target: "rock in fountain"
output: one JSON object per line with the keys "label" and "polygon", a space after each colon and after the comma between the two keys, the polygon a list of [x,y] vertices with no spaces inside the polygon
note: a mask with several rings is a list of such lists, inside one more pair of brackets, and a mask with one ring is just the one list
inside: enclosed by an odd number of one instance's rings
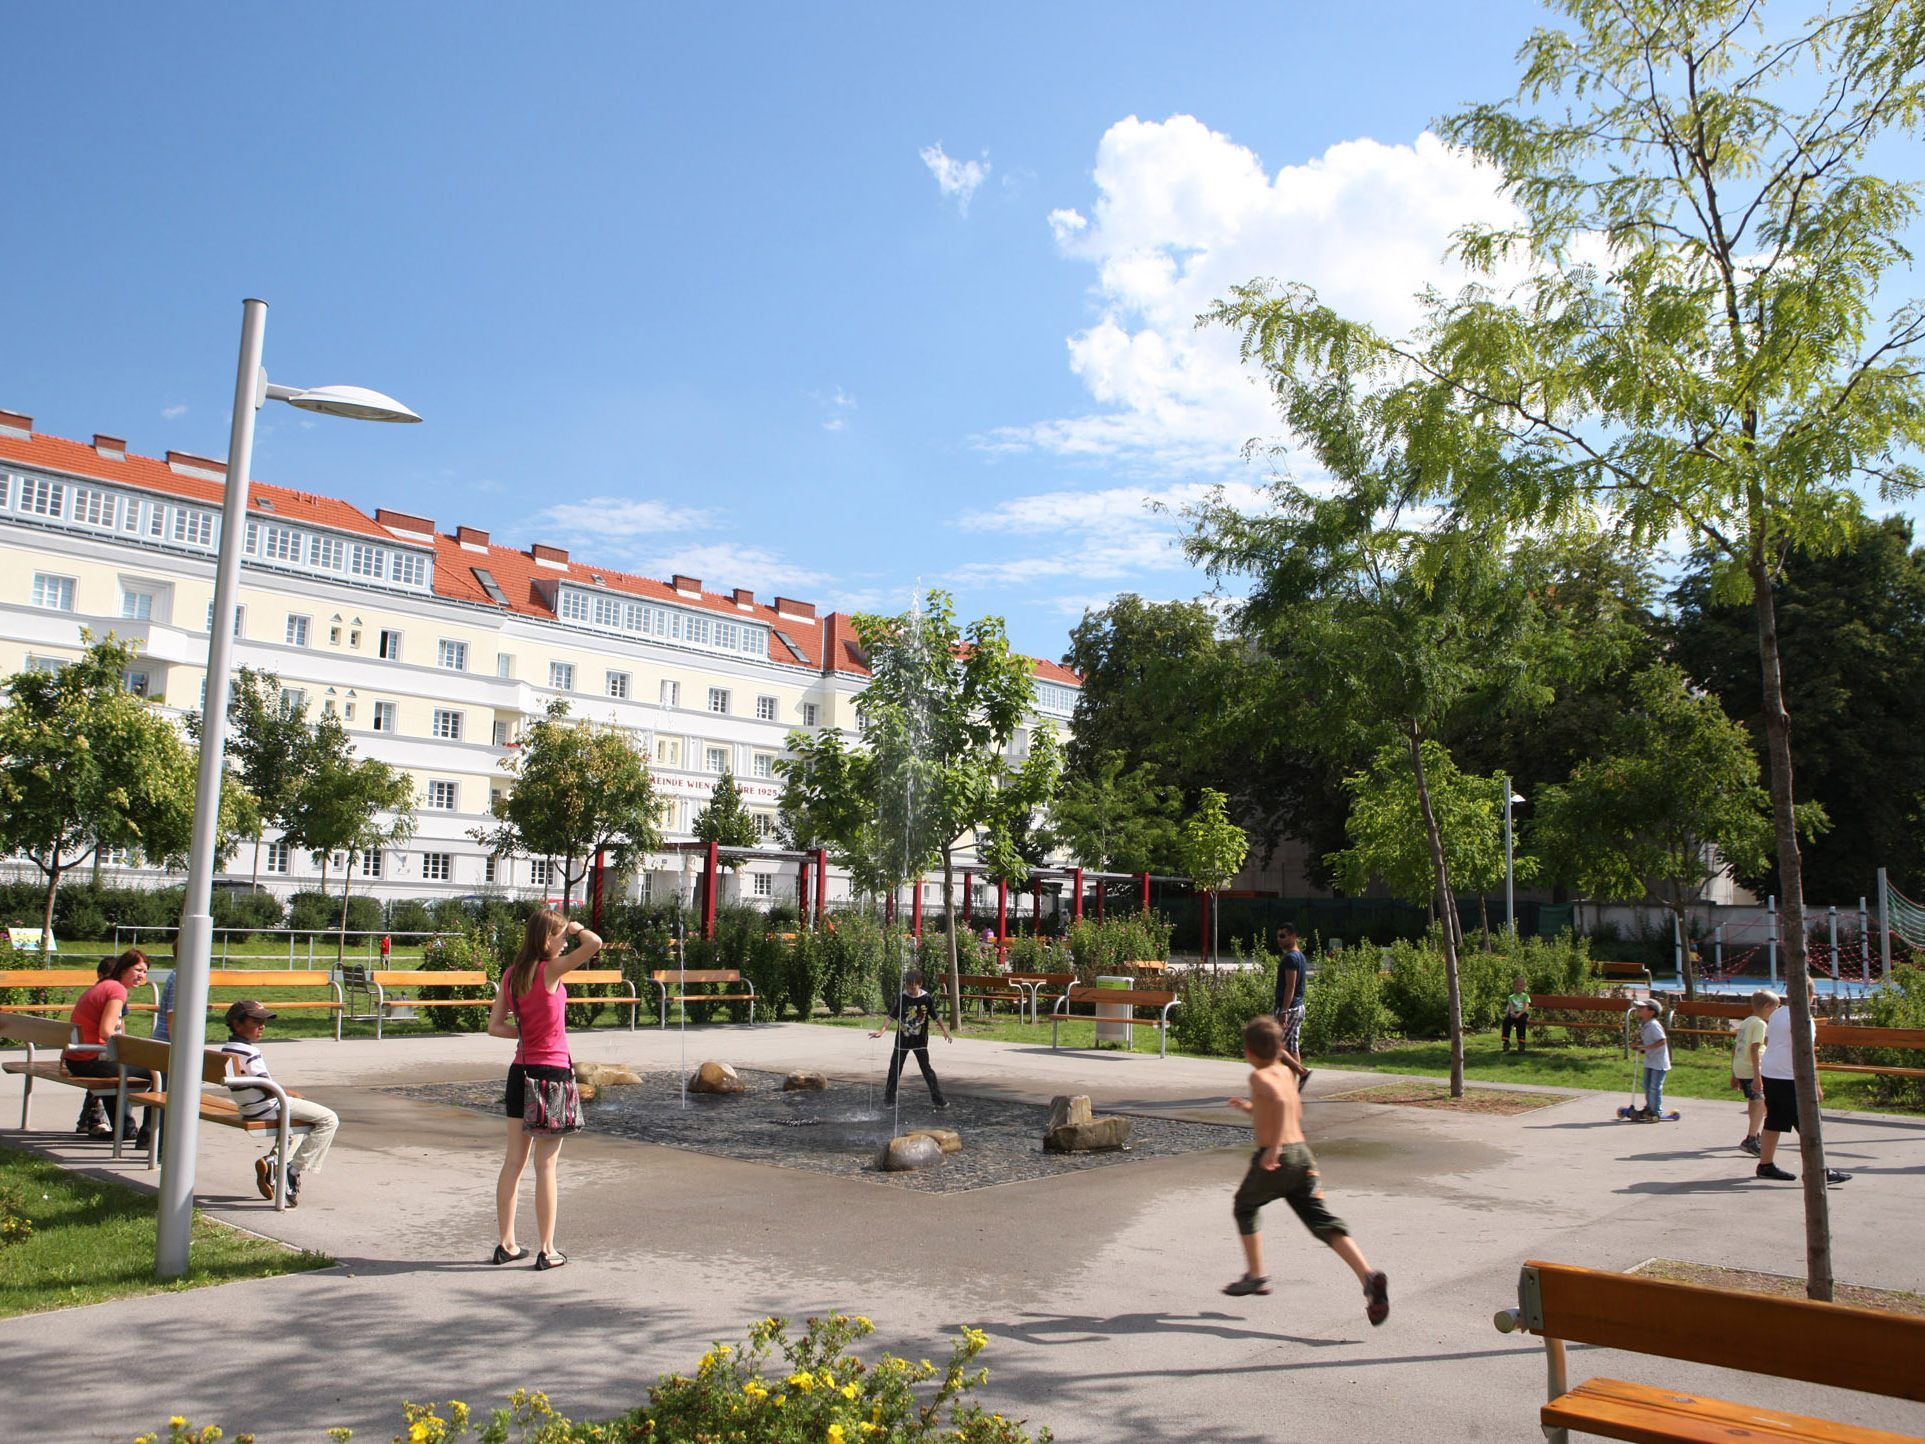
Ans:
{"label": "rock in fountain", "polygon": [[745,1092],[746,1088],[735,1071],[730,1065],[711,1060],[702,1063],[688,1081],[688,1089],[692,1092],[715,1094],[739,1094]]}
{"label": "rock in fountain", "polygon": [[875,1166],[881,1171],[906,1171],[938,1165],[943,1157],[943,1149],[938,1141],[924,1133],[915,1133],[890,1139],[878,1153]]}
{"label": "rock in fountain", "polygon": [[783,1086],[785,1091],[825,1091],[828,1086],[828,1081],[822,1073],[804,1071],[797,1071],[787,1075]]}
{"label": "rock in fountain", "polygon": [[1050,1117],[1044,1140],[1045,1152],[1079,1152],[1112,1150],[1128,1148],[1133,1124],[1129,1118],[1122,1116],[1094,1117],[1088,1096],[1059,1096],[1052,1099]]}
{"label": "rock in fountain", "polygon": [[615,1065],[584,1062],[576,1062],[573,1066],[577,1084],[583,1087],[604,1088],[637,1085],[642,1082],[642,1077],[631,1068],[624,1065]]}
{"label": "rock in fountain", "polygon": [[959,1133],[953,1130],[938,1128],[914,1129],[904,1136],[908,1138],[926,1138],[936,1142],[942,1153],[947,1154],[961,1152],[963,1144]]}

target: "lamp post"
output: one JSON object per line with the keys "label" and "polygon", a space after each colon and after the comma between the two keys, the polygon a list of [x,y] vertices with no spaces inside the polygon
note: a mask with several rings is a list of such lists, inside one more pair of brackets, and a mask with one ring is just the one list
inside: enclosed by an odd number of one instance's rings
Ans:
{"label": "lamp post", "polygon": [[1501,780],[1502,791],[1505,799],[1503,828],[1505,859],[1505,910],[1507,932],[1515,938],[1514,882],[1514,859],[1512,810],[1515,804],[1523,803],[1526,799],[1512,791],[1510,778],[1506,774]]}
{"label": "lamp post", "polygon": [[[307,389],[271,384],[261,364],[267,303],[252,298],[243,302],[243,324],[231,428],[207,667],[202,736],[184,915],[176,946],[177,982],[172,1047],[180,1063],[170,1084],[176,1098],[194,1099],[200,1090],[200,1058],[205,1044],[208,983],[212,935],[211,886],[216,858],[233,630],[232,617],[244,536],[256,412],[267,399],[281,400],[300,409],[364,420],[419,422],[415,412],[381,393],[347,385]],[[188,1268],[198,1139],[198,1108],[170,1108],[165,1128],[157,1226],[156,1273],[163,1279],[181,1277]]]}

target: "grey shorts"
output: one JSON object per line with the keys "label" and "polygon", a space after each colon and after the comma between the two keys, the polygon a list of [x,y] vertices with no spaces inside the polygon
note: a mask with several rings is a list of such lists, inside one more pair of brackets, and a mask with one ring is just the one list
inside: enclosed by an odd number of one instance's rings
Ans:
{"label": "grey shorts", "polygon": [[1276,1011],[1273,1015],[1283,1031],[1283,1049],[1293,1056],[1300,1056],[1300,1038],[1305,1016],[1305,1006],[1301,1002],[1289,1009]]}
{"label": "grey shorts", "polygon": [[1326,1243],[1349,1232],[1343,1220],[1329,1210],[1323,1200],[1315,1159],[1305,1143],[1292,1143],[1281,1148],[1277,1169],[1267,1171],[1258,1165],[1262,1150],[1253,1153],[1250,1166],[1233,1199],[1233,1212],[1239,1232],[1245,1236],[1258,1232],[1257,1212],[1266,1204],[1285,1200],[1310,1232]]}

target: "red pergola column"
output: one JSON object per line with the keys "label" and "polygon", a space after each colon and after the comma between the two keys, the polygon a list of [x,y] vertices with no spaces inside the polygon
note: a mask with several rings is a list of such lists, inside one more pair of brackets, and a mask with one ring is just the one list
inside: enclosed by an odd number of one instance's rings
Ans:
{"label": "red pergola column", "polygon": [[592,884],[591,925],[594,930],[599,932],[602,926],[604,887],[605,857],[604,851],[598,848],[595,855]]}
{"label": "red pergola column", "polygon": [[1006,880],[998,880],[997,952],[998,963],[1000,964],[1006,953],[1008,888]]}
{"label": "red pergola column", "polygon": [[915,939],[920,942],[922,935],[923,909],[923,893],[922,880],[919,876],[912,884],[914,890],[912,902],[912,928]]}
{"label": "red pergola column", "polygon": [[826,849],[818,848],[815,852],[816,889],[815,896],[815,917],[818,924],[822,921],[825,909],[826,893]]}
{"label": "red pergola column", "polygon": [[1073,888],[1074,896],[1072,912],[1072,922],[1080,922],[1083,918],[1083,870],[1079,867],[1073,870]]}
{"label": "red pergola column", "polygon": [[719,859],[719,844],[711,841],[705,847],[704,893],[702,935],[705,941],[714,941],[717,904],[717,883]]}
{"label": "red pergola column", "polygon": [[1150,874],[1145,872],[1140,875],[1141,909],[1146,915],[1150,910]]}
{"label": "red pergola column", "polygon": [[885,924],[893,923],[896,917],[897,903],[896,892],[893,888],[885,900]]}
{"label": "red pergola column", "polygon": [[963,874],[963,898],[962,919],[965,926],[970,925],[972,918],[973,884],[973,872],[965,870]]}

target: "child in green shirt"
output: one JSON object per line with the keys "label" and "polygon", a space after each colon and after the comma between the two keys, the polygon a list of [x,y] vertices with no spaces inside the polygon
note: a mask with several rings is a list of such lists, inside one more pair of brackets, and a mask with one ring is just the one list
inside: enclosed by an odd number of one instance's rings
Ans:
{"label": "child in green shirt", "polygon": [[1526,1051],[1526,1034],[1529,1021],[1530,996],[1526,977],[1517,976],[1512,979],[1514,991],[1507,998],[1501,1020],[1502,1040],[1502,1051],[1508,1052],[1510,1048],[1510,1037],[1514,1026],[1517,1035],[1518,1051]]}

